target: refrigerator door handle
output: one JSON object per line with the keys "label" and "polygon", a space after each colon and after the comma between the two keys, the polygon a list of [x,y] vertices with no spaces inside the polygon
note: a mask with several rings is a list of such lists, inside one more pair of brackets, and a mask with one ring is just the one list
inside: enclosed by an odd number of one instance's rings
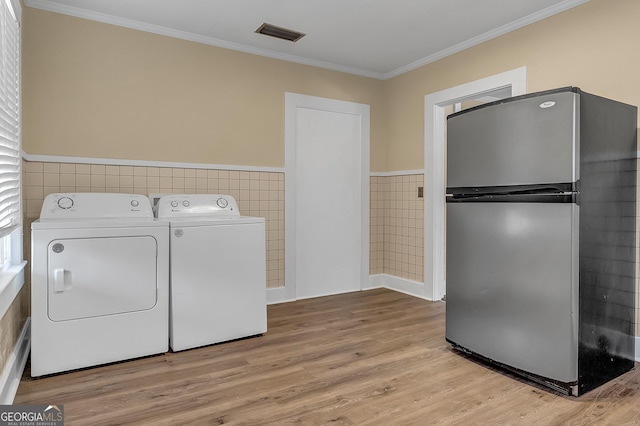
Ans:
{"label": "refrigerator door handle", "polygon": [[579,194],[574,192],[566,193],[525,194],[521,193],[489,195],[448,195],[446,199],[446,203],[571,203],[578,204]]}
{"label": "refrigerator door handle", "polygon": [[519,185],[495,186],[463,187],[446,187],[446,193],[453,195],[496,195],[519,194],[538,194],[567,193],[576,192],[578,187],[578,182],[559,182],[557,183],[525,184]]}

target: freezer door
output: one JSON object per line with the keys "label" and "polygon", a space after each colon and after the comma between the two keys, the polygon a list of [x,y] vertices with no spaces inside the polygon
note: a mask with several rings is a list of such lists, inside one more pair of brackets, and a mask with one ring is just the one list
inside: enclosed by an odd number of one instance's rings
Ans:
{"label": "freezer door", "polygon": [[447,187],[471,187],[521,185],[541,183],[574,182],[579,179],[578,130],[579,95],[572,92],[557,92],[543,95],[521,98],[503,103],[493,104],[451,116],[447,122]]}
{"label": "freezer door", "polygon": [[567,383],[577,381],[578,315],[577,307],[578,285],[578,206],[570,203],[447,203],[446,337],[449,341],[492,360],[544,377]]}

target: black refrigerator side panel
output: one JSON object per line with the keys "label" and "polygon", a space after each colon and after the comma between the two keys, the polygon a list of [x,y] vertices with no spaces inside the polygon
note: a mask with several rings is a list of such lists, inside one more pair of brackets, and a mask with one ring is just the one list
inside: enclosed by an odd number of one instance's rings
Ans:
{"label": "black refrigerator side panel", "polygon": [[634,344],[635,326],[635,261],[637,108],[607,99],[580,92],[580,176],[579,299],[578,394],[582,394],[633,368],[635,356]]}

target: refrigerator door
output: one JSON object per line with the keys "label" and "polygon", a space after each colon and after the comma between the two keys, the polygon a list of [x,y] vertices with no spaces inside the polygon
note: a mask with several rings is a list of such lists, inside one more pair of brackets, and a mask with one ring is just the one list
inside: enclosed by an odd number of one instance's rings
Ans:
{"label": "refrigerator door", "polygon": [[507,102],[490,104],[449,116],[447,123],[447,187],[476,187],[522,185],[542,183],[574,182],[579,178],[578,127],[579,95],[570,91],[555,91],[516,98]]}
{"label": "refrigerator door", "polygon": [[577,381],[578,319],[577,303],[578,291],[578,220],[579,206],[571,203],[447,203],[447,260],[446,275],[447,287],[446,338],[451,342],[487,358],[536,375],[567,383]]}

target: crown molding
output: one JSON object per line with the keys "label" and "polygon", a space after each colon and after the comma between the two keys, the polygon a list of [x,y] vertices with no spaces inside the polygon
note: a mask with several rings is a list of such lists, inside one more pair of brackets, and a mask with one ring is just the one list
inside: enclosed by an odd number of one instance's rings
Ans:
{"label": "crown molding", "polygon": [[46,0],[24,0],[25,5],[29,7],[109,24],[190,41],[241,52],[299,64],[381,80],[385,80],[395,77],[482,43],[582,4],[591,0],[566,0],[520,19],[468,40],[386,73],[381,73],[344,66],[336,64],[268,50],[178,30],[96,12],[89,11],[84,9],[60,4]]}
{"label": "crown molding", "polygon": [[539,21],[585,3],[591,0],[566,0],[562,2],[544,9],[480,35],[455,45],[419,60],[396,69],[383,75],[381,79],[386,80],[403,74],[439,60],[477,45]]}

